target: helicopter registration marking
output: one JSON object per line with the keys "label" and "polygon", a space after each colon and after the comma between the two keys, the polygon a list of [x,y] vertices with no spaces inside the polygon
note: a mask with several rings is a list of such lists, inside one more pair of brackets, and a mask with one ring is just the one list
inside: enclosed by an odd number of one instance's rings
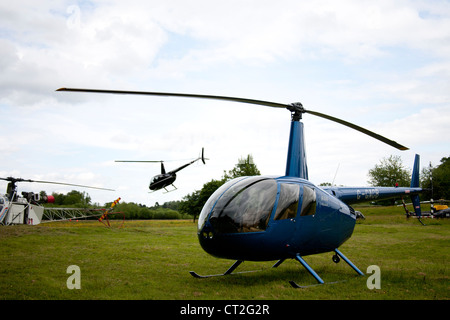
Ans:
{"label": "helicopter registration marking", "polygon": [[368,200],[373,199],[377,199],[379,195],[379,190],[376,188],[372,189],[358,189],[357,192],[357,199],[364,199]]}

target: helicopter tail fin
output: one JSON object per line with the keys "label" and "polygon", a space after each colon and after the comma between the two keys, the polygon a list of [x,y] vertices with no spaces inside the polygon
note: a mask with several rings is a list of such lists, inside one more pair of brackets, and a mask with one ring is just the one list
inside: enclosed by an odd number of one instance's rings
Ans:
{"label": "helicopter tail fin", "polygon": [[204,165],[205,163],[206,165],[205,160],[210,160],[204,157],[204,148],[202,148],[201,159]]}
{"label": "helicopter tail fin", "polygon": [[[418,188],[419,186],[419,181],[420,161],[420,155],[416,154],[415,157],[412,175],[411,179],[411,183],[410,187],[413,188]],[[411,195],[411,199],[414,209],[416,216],[420,218],[421,214],[420,199],[418,194],[413,194],[415,195]]]}

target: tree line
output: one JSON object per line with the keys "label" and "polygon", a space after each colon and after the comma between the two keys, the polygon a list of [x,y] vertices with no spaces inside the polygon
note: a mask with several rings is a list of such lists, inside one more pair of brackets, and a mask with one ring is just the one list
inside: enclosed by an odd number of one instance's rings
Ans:
{"label": "tree line", "polygon": [[[130,219],[183,219],[192,218],[191,216],[181,213],[179,209],[182,201],[171,201],[160,205],[157,203],[151,207],[147,207],[146,205],[129,202],[120,202],[115,206],[114,211],[124,213],[119,215],[109,215],[109,219]],[[53,203],[47,203],[43,205],[46,207],[56,207],[79,208],[110,208],[113,202],[106,203],[102,206],[97,203],[92,203],[91,197],[85,192],[81,192],[76,190],[72,190],[66,194],[60,193],[51,193],[55,200]],[[46,195],[45,191],[41,191],[40,194],[42,196]]]}

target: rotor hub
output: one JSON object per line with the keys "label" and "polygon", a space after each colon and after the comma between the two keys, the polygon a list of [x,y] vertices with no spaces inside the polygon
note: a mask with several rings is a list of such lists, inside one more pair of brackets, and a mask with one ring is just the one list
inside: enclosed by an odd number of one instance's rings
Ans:
{"label": "rotor hub", "polygon": [[292,121],[298,121],[302,119],[302,114],[306,112],[303,106],[300,102],[296,102],[291,104],[286,108],[291,112],[292,117]]}

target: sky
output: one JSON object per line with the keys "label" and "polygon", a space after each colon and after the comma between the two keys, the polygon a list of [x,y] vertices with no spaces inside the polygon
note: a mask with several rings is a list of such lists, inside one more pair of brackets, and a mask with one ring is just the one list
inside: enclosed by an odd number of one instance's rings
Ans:
{"label": "sky", "polygon": [[[366,186],[370,169],[390,155],[400,156],[406,169],[412,169],[415,154],[421,154],[421,168],[430,165],[437,166],[450,152],[450,1],[428,0],[369,1],[361,0],[278,1],[244,0],[239,1],[173,0],[88,1],[18,0],[11,3],[0,3],[0,177],[16,177],[115,189],[110,191],[37,183],[19,183],[19,191],[40,191],[66,193],[72,190],[87,192],[94,202],[103,204],[121,197],[122,201],[148,205],[181,199],[234,167],[239,159],[250,154],[263,175],[285,175],[290,116],[288,110],[231,102],[184,98],[57,92],[60,87],[188,93],[230,96],[284,103],[301,102],[306,109],[324,113],[356,124],[407,146],[409,150],[401,151],[354,130],[309,114],[304,114],[305,140],[310,180],[317,184],[327,182],[347,186]],[[114,160],[164,160],[167,172],[198,157],[203,147],[208,160],[205,165],[197,162],[178,173],[175,191],[149,193],[148,185],[151,177],[161,172],[159,163],[119,163]],[[0,190],[5,191],[7,182],[0,180]]]}

